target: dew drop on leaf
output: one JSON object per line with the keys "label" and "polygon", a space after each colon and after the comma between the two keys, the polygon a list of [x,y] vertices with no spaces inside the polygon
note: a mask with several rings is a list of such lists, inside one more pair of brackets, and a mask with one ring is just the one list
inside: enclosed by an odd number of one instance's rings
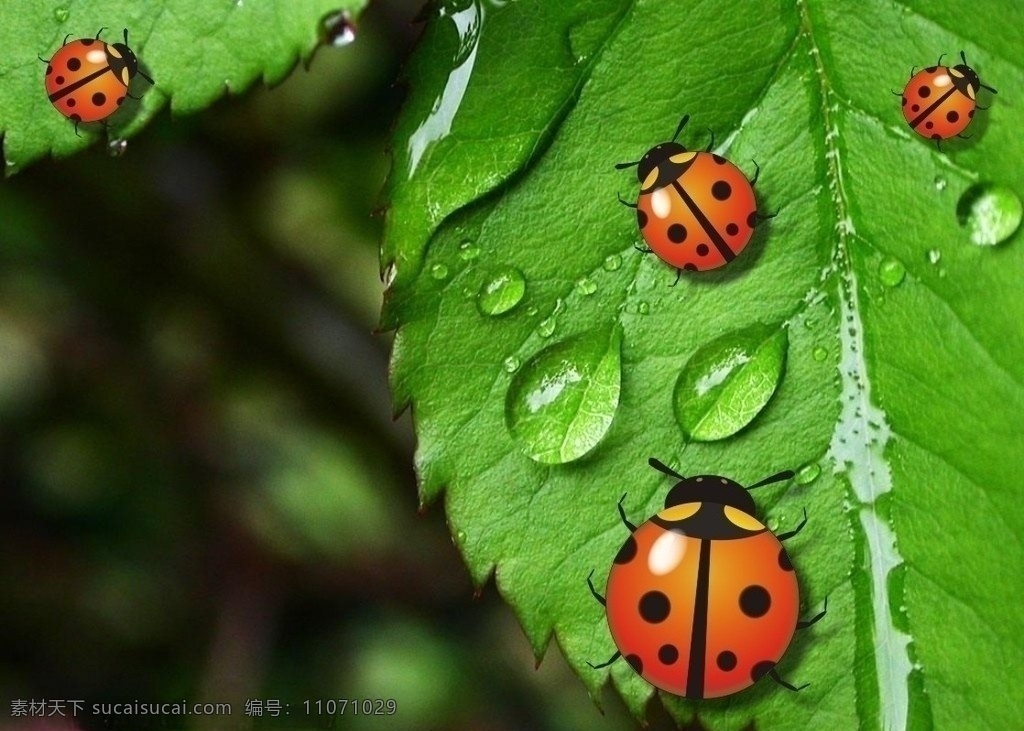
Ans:
{"label": "dew drop on leaf", "polygon": [[812,351],[812,355],[815,361],[821,362],[825,360],[828,356],[828,351],[824,347],[820,346],[816,346]]}
{"label": "dew drop on leaf", "polygon": [[56,21],[60,23],[64,22],[69,18],[70,12],[68,8],[62,6],[54,9],[53,14]]}
{"label": "dew drop on leaf", "polygon": [[621,376],[621,330],[616,325],[610,329],[597,329],[546,347],[525,363],[512,379],[506,397],[505,414],[508,430],[525,454],[535,461],[546,464],[562,464],[581,458],[595,448],[608,432],[618,408]]}
{"label": "dew drop on leaf", "polygon": [[532,317],[536,316],[538,313],[538,309],[532,305],[527,308],[526,313],[527,316]]}
{"label": "dew drop on leaf", "polygon": [[431,275],[434,279],[441,280],[445,279],[448,275],[448,269],[445,265],[441,264],[436,264],[431,267]]}
{"label": "dew drop on leaf", "polygon": [[458,544],[461,545],[465,543],[466,537],[466,532],[462,530],[458,530],[455,537]]}
{"label": "dew drop on leaf", "polygon": [[504,360],[503,365],[506,372],[511,374],[515,372],[520,367],[521,363],[517,357],[513,356],[510,356]]}
{"label": "dew drop on leaf", "polygon": [[638,314],[647,315],[650,311],[650,307],[649,303],[645,301],[640,301],[637,306],[637,310]]}
{"label": "dew drop on leaf", "polygon": [[107,154],[111,157],[120,157],[124,155],[127,149],[127,140],[123,139],[113,139],[107,143]]}
{"label": "dew drop on leaf", "polygon": [[459,255],[462,260],[469,261],[477,258],[480,252],[480,248],[471,240],[464,240],[459,247]]}
{"label": "dew drop on leaf", "polygon": [[947,181],[943,178],[937,175],[934,180],[934,184],[937,191],[943,191],[947,186]]}
{"label": "dew drop on leaf", "polygon": [[966,229],[972,243],[982,246],[992,246],[1002,243],[1016,232],[1024,215],[1024,206],[1015,192],[1008,187],[991,183],[979,183],[968,188],[958,202],[956,211],[959,224]]}
{"label": "dew drop on leaf", "polygon": [[582,294],[588,296],[594,294],[597,290],[597,285],[593,280],[588,277],[584,277],[576,282],[576,289]]}
{"label": "dew drop on leaf", "polygon": [[494,316],[502,314],[514,309],[522,300],[525,293],[525,278],[519,270],[513,267],[504,267],[496,272],[483,283],[477,295],[477,308],[483,315]]}
{"label": "dew drop on leaf", "polygon": [[883,285],[890,287],[898,286],[904,279],[906,274],[906,270],[903,264],[895,258],[885,258],[879,265],[879,278]]}
{"label": "dew drop on leaf", "polygon": [[620,255],[616,254],[611,254],[604,261],[603,266],[606,271],[614,271],[619,269],[622,263],[622,259]]}
{"label": "dew drop on leaf", "polygon": [[927,257],[929,262],[934,265],[938,263],[941,259],[941,251],[937,249],[932,249],[927,252]]}
{"label": "dew drop on leaf", "polygon": [[816,461],[805,465],[798,470],[794,477],[795,484],[804,485],[809,484],[816,480],[821,475],[821,467]]}
{"label": "dew drop on leaf", "polygon": [[698,349],[682,370],[676,384],[673,399],[677,421],[685,434],[693,440],[712,441],[727,438],[748,425],[766,405],[777,388],[782,376],[788,343],[785,329],[759,324],[724,335]]}
{"label": "dew drop on leaf", "polygon": [[321,23],[321,40],[323,44],[335,47],[342,47],[348,45],[354,41],[356,37],[355,27],[347,11],[335,11],[325,15]]}
{"label": "dew drop on leaf", "polygon": [[552,336],[557,326],[557,322],[556,317],[553,315],[546,318],[539,323],[537,329],[538,334],[543,338],[547,338]]}

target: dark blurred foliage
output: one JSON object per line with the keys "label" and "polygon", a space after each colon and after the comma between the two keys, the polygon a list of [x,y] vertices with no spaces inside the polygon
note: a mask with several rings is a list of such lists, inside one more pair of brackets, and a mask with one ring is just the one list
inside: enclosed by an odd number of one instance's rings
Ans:
{"label": "dark blurred foliage", "polygon": [[[275,90],[257,88],[188,119],[164,116],[114,157],[100,144],[69,160],[40,163],[0,185],[0,579],[0,728],[53,730],[98,726],[9,719],[12,698],[234,702],[234,723],[204,718],[163,727],[237,728],[246,697],[292,703],[292,728],[304,728],[294,709],[305,699],[395,698],[398,714],[388,717],[345,716],[338,729],[606,729],[635,727],[612,691],[604,693],[602,716],[552,644],[539,670],[511,610],[488,585],[478,598],[448,534],[441,504],[418,516],[409,415],[393,421],[386,380],[389,334],[374,334],[381,296],[377,257],[381,218],[371,216],[387,169],[386,138],[403,93],[394,81],[416,38],[415,3],[375,3],[360,21],[354,44],[324,48]],[[654,703],[652,725],[671,725]]]}

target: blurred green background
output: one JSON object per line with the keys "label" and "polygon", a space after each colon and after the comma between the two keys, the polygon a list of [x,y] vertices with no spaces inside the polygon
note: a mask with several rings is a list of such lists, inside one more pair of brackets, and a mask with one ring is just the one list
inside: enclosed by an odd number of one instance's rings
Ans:
{"label": "blurred green background", "polygon": [[[158,727],[127,718],[121,728],[239,728],[246,697],[292,704],[291,728],[314,728],[297,709],[304,699],[394,698],[398,714],[386,717],[344,716],[337,729],[606,729],[635,727],[613,692],[604,693],[602,716],[553,643],[539,670],[511,611],[490,585],[477,597],[447,531],[440,503],[418,515],[410,414],[393,421],[386,376],[390,335],[374,334],[381,298],[377,256],[382,219],[372,215],[388,166],[387,135],[405,92],[396,80],[420,29],[413,21],[419,2],[372,2],[350,46],[323,49],[277,88],[224,99],[201,115],[174,120],[165,114],[116,157],[102,142],[70,160],[40,163],[0,185],[0,571],[0,729],[105,728],[99,721],[11,718],[11,699],[234,703],[234,719],[161,719]],[[671,726],[658,705],[652,704],[652,726]]]}

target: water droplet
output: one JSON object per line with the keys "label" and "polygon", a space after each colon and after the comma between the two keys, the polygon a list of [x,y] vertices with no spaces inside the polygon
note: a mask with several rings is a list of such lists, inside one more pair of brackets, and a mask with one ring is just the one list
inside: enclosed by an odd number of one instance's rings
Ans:
{"label": "water droplet", "polygon": [[593,280],[588,277],[584,277],[576,282],[576,289],[582,294],[588,296],[594,294],[597,290],[597,285]]}
{"label": "water droplet", "polygon": [[127,140],[123,139],[115,139],[108,142],[107,147],[107,152],[110,157],[120,157],[124,155],[127,149]]}
{"label": "water droplet", "polygon": [[389,288],[394,281],[397,273],[397,266],[395,262],[391,262],[384,270],[382,279],[385,289]]}
{"label": "water droplet", "polygon": [[244,6],[244,0],[235,0],[234,4],[236,8],[240,8]]}
{"label": "water droplet", "polygon": [[514,356],[510,356],[505,359],[503,364],[506,372],[511,374],[518,370],[521,364],[520,359]]}
{"label": "water droplet", "polygon": [[513,267],[506,267],[499,270],[483,283],[477,295],[477,305],[480,312],[485,315],[493,316],[502,314],[511,310],[522,301],[525,291],[525,278],[519,270]]}
{"label": "water droplet", "polygon": [[817,479],[821,473],[821,467],[816,461],[805,465],[798,470],[795,475],[794,480],[796,484],[803,485],[809,484]]}
{"label": "water droplet", "polygon": [[943,178],[937,175],[934,180],[934,184],[937,191],[943,191],[947,186],[947,181]]}
{"label": "water droplet", "polygon": [[69,19],[70,13],[69,9],[66,7],[58,7],[54,9],[53,14],[55,19],[58,23],[62,23]]}
{"label": "water droplet", "polygon": [[823,346],[818,346],[813,349],[812,354],[815,361],[821,362],[825,360],[828,356],[828,352]]}
{"label": "water droplet", "polygon": [[445,265],[441,264],[436,264],[431,267],[431,275],[434,279],[439,280],[445,279],[448,275],[448,269]]}
{"label": "water droplet", "polygon": [[903,264],[899,261],[893,258],[884,258],[879,266],[879,278],[883,285],[890,287],[894,287],[900,284],[904,279],[906,274],[906,270]]}
{"label": "water droplet", "polygon": [[676,418],[685,434],[696,441],[713,441],[731,436],[749,424],[762,410],[776,390],[782,375],[788,343],[786,330],[776,327],[756,325],[726,334],[703,346],[692,356],[679,375],[673,396]]}
{"label": "water droplet", "polygon": [[356,39],[356,29],[347,11],[336,11],[325,15],[321,23],[321,43],[335,47],[342,47],[348,45]]}
{"label": "water droplet", "polygon": [[618,407],[621,375],[621,332],[616,325],[611,330],[597,329],[546,347],[529,360],[512,378],[506,398],[506,425],[527,456],[542,464],[560,464],[579,459],[594,449],[607,434]]}
{"label": "water droplet", "polygon": [[809,329],[813,329],[816,324],[816,320],[813,318],[806,318],[804,321],[804,326]]}
{"label": "water droplet", "polygon": [[460,545],[464,544],[467,536],[465,531],[459,529],[456,533],[456,542]]}
{"label": "water droplet", "polygon": [[929,262],[934,265],[938,263],[941,259],[941,251],[937,249],[932,249],[927,252],[927,257]]}
{"label": "water droplet", "polygon": [[538,324],[537,331],[540,336],[544,338],[548,338],[554,333],[557,326],[556,316],[552,315],[543,320]]}
{"label": "water droplet", "polygon": [[991,183],[980,183],[970,187],[961,197],[957,205],[956,213],[960,225],[967,229],[972,243],[982,246],[993,246],[1005,241],[1017,231],[1024,216],[1024,206],[1015,192],[1008,187]]}
{"label": "water droplet", "polygon": [[538,313],[538,309],[532,305],[527,308],[526,313],[527,316],[532,317],[536,316]]}
{"label": "water droplet", "polygon": [[467,261],[475,259],[480,253],[480,248],[471,240],[464,240],[459,247],[459,255],[462,260]]}
{"label": "water droplet", "polygon": [[637,313],[644,315],[649,314],[650,310],[650,306],[648,302],[644,301],[640,301],[637,305]]}
{"label": "water droplet", "polygon": [[603,263],[603,268],[607,271],[614,271],[620,269],[622,262],[621,255],[615,254],[607,256]]}

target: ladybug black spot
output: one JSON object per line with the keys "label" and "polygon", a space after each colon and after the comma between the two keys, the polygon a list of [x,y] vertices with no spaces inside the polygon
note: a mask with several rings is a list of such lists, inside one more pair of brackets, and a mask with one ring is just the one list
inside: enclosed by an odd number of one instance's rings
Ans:
{"label": "ladybug black spot", "polygon": [[733,235],[733,236],[737,234],[739,230],[739,226],[735,223],[729,223],[726,227],[726,231],[728,235]]}
{"label": "ladybug black spot", "polygon": [[930,67],[926,67],[925,71],[929,73],[933,73],[937,70],[937,66],[928,66]]}
{"label": "ladybug black spot", "polygon": [[953,123],[957,122],[959,118],[959,114],[955,111],[949,111],[946,116],[948,122]]}
{"label": "ladybug black spot", "polygon": [[712,155],[714,162],[720,165],[724,165],[727,161],[722,157],[717,154],[712,153]]}
{"label": "ladybug black spot", "polygon": [[755,210],[748,215],[747,219],[747,223],[748,227],[752,228],[752,229],[756,227],[758,222],[757,214]]}
{"label": "ladybug black spot", "polygon": [[76,101],[74,97],[69,97],[66,101],[66,106],[70,108],[74,107],[76,105]]}
{"label": "ladybug black spot", "polygon": [[638,674],[642,674],[643,670],[643,664],[641,658],[637,655],[632,654],[625,656],[627,662]]}
{"label": "ladybug black spot", "polygon": [[754,665],[751,671],[751,679],[755,682],[775,668],[775,663],[770,661],[761,661]]}
{"label": "ladybug black spot", "polygon": [[678,660],[679,654],[678,650],[674,645],[666,644],[659,649],[658,656],[659,660],[664,664],[669,665],[673,664]]}
{"label": "ladybug black spot", "polygon": [[716,659],[716,663],[719,668],[724,671],[731,671],[737,666],[737,656],[732,652],[727,650],[720,653],[719,654]]}
{"label": "ladybug black spot", "polygon": [[927,120],[925,127],[928,129],[932,129],[934,126],[934,122],[929,120],[928,122]]}
{"label": "ladybug black spot", "polygon": [[780,549],[778,560],[779,566],[785,571],[793,571],[793,566],[787,552],[784,547]]}
{"label": "ladybug black spot", "polygon": [[727,200],[730,196],[732,191],[731,186],[725,181],[721,180],[713,183],[711,191],[714,198],[721,201]]}
{"label": "ladybug black spot", "polygon": [[687,233],[685,227],[681,224],[676,223],[669,226],[667,233],[668,237],[672,242],[677,244],[681,243],[686,239]]}
{"label": "ladybug black spot", "polygon": [[907,100],[906,96],[903,96],[902,99],[902,106],[906,106],[907,102]]}
{"label": "ladybug black spot", "polygon": [[637,213],[637,220],[639,228],[642,229],[646,226],[648,222],[648,218],[647,214],[643,211],[638,209],[636,213]]}
{"label": "ladybug black spot", "polygon": [[106,102],[106,96],[102,92],[98,92],[92,95],[92,101],[93,105],[98,106],[103,106]]}
{"label": "ladybug black spot", "polygon": [[705,256],[709,253],[709,249],[706,244],[702,243],[696,247],[696,253],[701,256]]}
{"label": "ladybug black spot", "polygon": [[69,119],[75,122],[79,122],[82,120],[81,119],[80,115],[76,114],[70,114]]}
{"label": "ladybug black spot", "polygon": [[620,564],[624,564],[628,563],[636,556],[637,550],[637,543],[634,537],[630,535],[620,549],[614,560],[615,563]]}
{"label": "ladybug black spot", "polygon": [[697,271],[697,266],[691,263],[686,263],[683,267],[684,270],[689,271]]}
{"label": "ladybug black spot", "polygon": [[117,106],[121,106],[124,101],[125,98],[126,97],[122,96],[117,98],[116,102]]}
{"label": "ladybug black spot", "polygon": [[55,78],[55,83],[59,85],[63,84],[65,80],[63,76],[59,75]]}
{"label": "ladybug black spot", "polygon": [[49,75],[53,72],[53,66],[48,64],[46,71],[46,75],[48,76]]}
{"label": "ladybug black spot", "polygon": [[741,593],[739,599],[740,610],[749,617],[756,618],[764,616],[768,611],[771,605],[771,598],[767,590],[763,587],[759,585],[752,585],[745,588]]}
{"label": "ladybug black spot", "polygon": [[975,110],[974,111],[973,109],[968,112],[968,116],[969,118],[973,118]]}
{"label": "ladybug black spot", "polygon": [[914,112],[918,112],[920,108],[918,104],[914,104],[911,106],[911,110]]}
{"label": "ladybug black spot", "polygon": [[940,140],[942,139],[941,135],[937,134],[933,134],[932,136],[931,134],[931,139],[936,140]]}
{"label": "ladybug black spot", "polygon": [[918,89],[918,93],[921,98],[926,98],[930,96],[931,91],[929,87],[924,85]]}
{"label": "ladybug black spot", "polygon": [[85,46],[89,46],[94,45],[92,44],[96,42],[96,39],[86,38],[82,39],[80,39],[80,43]]}
{"label": "ladybug black spot", "polygon": [[67,68],[71,71],[77,71],[81,66],[81,62],[77,57],[73,57],[67,61]]}
{"label": "ladybug black spot", "polygon": [[663,593],[659,591],[648,591],[641,599],[639,603],[639,613],[644,620],[650,623],[658,623],[663,621],[668,617],[670,610],[670,603],[668,597]]}

